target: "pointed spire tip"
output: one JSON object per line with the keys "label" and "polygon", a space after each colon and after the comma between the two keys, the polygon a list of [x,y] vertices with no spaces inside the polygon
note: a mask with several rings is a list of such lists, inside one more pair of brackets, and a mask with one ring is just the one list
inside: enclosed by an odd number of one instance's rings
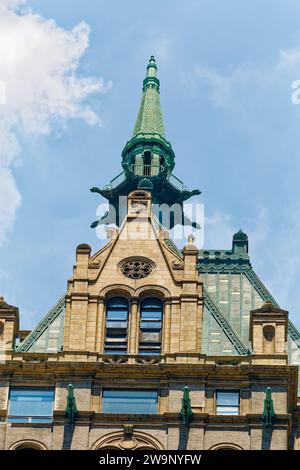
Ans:
{"label": "pointed spire tip", "polygon": [[153,68],[157,69],[157,67],[154,55],[151,55],[149,61],[147,68],[149,69],[151,67],[155,67]]}

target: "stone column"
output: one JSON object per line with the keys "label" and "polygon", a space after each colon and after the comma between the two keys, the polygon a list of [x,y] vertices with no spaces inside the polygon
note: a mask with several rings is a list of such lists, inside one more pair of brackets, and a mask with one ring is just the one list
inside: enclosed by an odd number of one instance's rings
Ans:
{"label": "stone column", "polygon": [[128,347],[129,345],[128,352],[130,354],[138,354],[139,331],[138,300],[139,299],[133,298],[131,302],[131,309],[129,318],[128,341]]}
{"label": "stone column", "polygon": [[171,302],[167,301],[165,305],[163,320],[163,336],[162,346],[163,348],[161,353],[166,354],[170,352],[170,345],[171,325]]}
{"label": "stone column", "polygon": [[104,350],[105,334],[105,309],[104,300],[100,299],[98,303],[98,309],[96,327],[97,328],[96,335],[96,351],[102,354],[103,354]]}

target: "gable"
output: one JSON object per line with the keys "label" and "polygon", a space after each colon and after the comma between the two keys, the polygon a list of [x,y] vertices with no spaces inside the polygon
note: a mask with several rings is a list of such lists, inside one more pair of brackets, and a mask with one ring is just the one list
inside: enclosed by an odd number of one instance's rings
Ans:
{"label": "gable", "polygon": [[[107,244],[107,247],[103,248],[91,258],[90,267],[94,266],[93,273],[89,273],[93,276],[93,285],[91,285],[91,290],[93,294],[97,294],[110,286],[124,286],[134,289],[148,285],[165,288],[172,291],[174,295],[180,293],[180,287],[178,283],[182,278],[182,271],[181,266],[183,261],[178,252],[174,248],[173,244],[168,240],[163,240],[160,230],[155,227],[151,217],[138,219],[125,220],[120,230],[114,230],[113,237]],[[133,279],[124,276],[121,268],[123,263],[134,259],[139,260],[139,259],[151,262],[153,266],[152,273],[143,279]]]}

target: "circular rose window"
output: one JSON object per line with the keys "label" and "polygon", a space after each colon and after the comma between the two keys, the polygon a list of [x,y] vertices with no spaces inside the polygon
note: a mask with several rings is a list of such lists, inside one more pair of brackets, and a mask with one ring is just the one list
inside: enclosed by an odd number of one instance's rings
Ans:
{"label": "circular rose window", "polygon": [[120,271],[121,269],[122,274],[131,279],[141,279],[147,277],[153,271],[154,265],[150,260],[139,258],[132,258],[122,262],[120,266]]}

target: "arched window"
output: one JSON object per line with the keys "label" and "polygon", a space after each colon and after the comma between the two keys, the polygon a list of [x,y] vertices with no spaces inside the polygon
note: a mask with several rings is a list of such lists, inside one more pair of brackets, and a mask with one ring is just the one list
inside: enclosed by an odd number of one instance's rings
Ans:
{"label": "arched window", "polygon": [[35,447],[31,445],[25,446],[21,445],[16,448],[15,449],[15,450],[20,451],[34,451],[41,450],[40,448],[36,447]]}
{"label": "arched window", "polygon": [[149,298],[142,300],[140,308],[140,326],[139,349],[139,354],[161,354],[162,330],[163,303],[160,299],[154,298]]}
{"label": "arched window", "polygon": [[25,441],[20,441],[12,445],[10,448],[11,451],[43,451],[47,450],[46,446],[43,443],[35,441],[27,440],[23,440]]}
{"label": "arched window", "polygon": [[127,354],[128,332],[128,322],[129,304],[127,299],[119,297],[115,297],[108,300],[106,306],[106,322],[105,343],[104,354]]}

